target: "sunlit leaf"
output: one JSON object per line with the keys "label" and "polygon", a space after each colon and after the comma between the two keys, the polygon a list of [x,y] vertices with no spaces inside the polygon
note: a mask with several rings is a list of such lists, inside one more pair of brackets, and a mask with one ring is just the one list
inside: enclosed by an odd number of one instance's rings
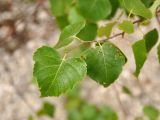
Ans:
{"label": "sunlit leaf", "polygon": [[72,42],[75,38],[74,37],[85,27],[85,23],[86,22],[82,21],[80,22],[79,22],[66,26],[62,31],[60,35],[59,41],[58,42],[55,47],[56,48],[60,48],[65,46]]}
{"label": "sunlit leaf", "polygon": [[132,22],[130,21],[125,20],[120,24],[119,25],[119,29],[122,30],[127,33],[130,34],[134,32],[134,27]]}
{"label": "sunlit leaf", "polygon": [[160,6],[160,0],[155,0],[153,4],[150,8],[151,11],[154,16],[156,13],[157,7]]}
{"label": "sunlit leaf", "polygon": [[71,24],[82,21],[86,20],[78,13],[78,12],[74,6],[72,9],[71,7],[68,17],[68,19]]}
{"label": "sunlit leaf", "polygon": [[113,22],[106,24],[106,25],[99,28],[98,31],[98,36],[101,37],[106,36],[108,38],[111,34],[113,28],[116,23],[117,22]]}
{"label": "sunlit leaf", "polygon": [[56,15],[56,17],[65,15],[65,11],[66,12],[68,6],[71,5],[72,1],[73,0],[49,0],[50,2],[51,12],[55,17]]}
{"label": "sunlit leaf", "polygon": [[123,5],[128,11],[129,12],[134,14],[137,15],[141,16],[145,18],[150,19],[152,16],[152,14],[150,10],[146,7],[145,6],[141,1],[142,0],[121,0]]}
{"label": "sunlit leaf", "polygon": [[51,10],[52,14],[56,16],[60,16],[64,15],[65,11],[65,5],[63,1],[65,0],[50,0]]}
{"label": "sunlit leaf", "polygon": [[38,83],[41,93],[41,95],[42,97],[47,96],[58,96],[63,93],[72,88],[78,82],[82,80],[86,74],[86,65],[84,61],[79,58],[66,58],[61,59],[59,54],[53,48],[45,46],[39,48],[34,54],[33,58],[35,62],[33,75],[37,78]]}

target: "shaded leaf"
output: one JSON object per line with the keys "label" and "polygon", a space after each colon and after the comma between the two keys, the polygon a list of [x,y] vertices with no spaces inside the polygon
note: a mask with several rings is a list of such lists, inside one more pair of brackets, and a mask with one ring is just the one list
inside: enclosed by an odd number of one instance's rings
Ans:
{"label": "shaded leaf", "polygon": [[48,102],[44,102],[43,105],[43,106],[37,113],[38,116],[42,116],[46,115],[52,118],[54,115],[55,109],[54,105]]}
{"label": "shaded leaf", "polygon": [[98,29],[97,24],[91,23],[90,23],[86,24],[86,26],[78,33],[77,37],[78,37],[83,40],[86,41],[90,41],[94,40],[97,34],[97,27]]}
{"label": "shaded leaf", "polygon": [[144,64],[147,58],[147,56],[152,47],[155,45],[158,40],[158,31],[155,29],[152,30],[145,35],[143,39],[136,42],[132,45],[132,47],[135,59],[136,67],[135,75],[138,76],[140,72],[140,71]]}
{"label": "shaded leaf", "polygon": [[85,27],[85,23],[86,22],[82,21],[80,22],[79,22],[66,26],[62,31],[60,35],[59,41],[58,42],[55,47],[55,48],[59,48],[63,47],[67,45],[73,41],[75,36]]}
{"label": "shaded leaf", "polygon": [[95,106],[88,104],[84,104],[82,107],[82,112],[83,120],[94,120],[96,116],[97,111]]}
{"label": "shaded leaf", "polygon": [[105,18],[110,15],[111,11],[112,11],[112,7],[109,1],[110,0],[77,0],[77,6],[81,14],[86,18],[92,21],[97,21]]}
{"label": "shaded leaf", "polygon": [[103,28],[103,26],[98,29],[98,36],[101,37],[106,36],[108,38],[111,34],[113,28],[116,23],[117,22],[113,22],[106,24]]}
{"label": "shaded leaf", "polygon": [[65,28],[65,27],[69,25],[69,22],[66,15],[58,17],[56,17],[56,21],[58,25],[61,30]]}
{"label": "shaded leaf", "polygon": [[146,7],[145,6],[141,1],[142,0],[121,0],[123,5],[128,11],[129,12],[133,13],[133,14],[141,16],[145,18],[150,19],[152,16],[152,14],[150,10]]}
{"label": "shaded leaf", "polygon": [[111,4],[112,8],[111,14],[106,18],[109,19],[113,17],[116,13],[119,7],[119,0],[109,0]]}
{"label": "shaded leaf", "polygon": [[120,24],[119,25],[119,29],[129,34],[133,33],[134,31],[134,27],[132,22],[130,21],[125,20]]}
{"label": "shaded leaf", "polygon": [[34,54],[33,58],[35,62],[33,75],[37,78],[38,83],[41,93],[41,95],[42,97],[47,96],[58,96],[63,93],[72,88],[78,82],[82,80],[86,74],[86,65],[84,61],[79,58],[72,58],[64,59],[66,58],[61,59],[59,54],[53,48],[45,46],[39,48]]}
{"label": "shaded leaf", "polygon": [[152,4],[153,2],[153,0],[141,0],[148,9]]}
{"label": "shaded leaf", "polygon": [[122,70],[123,65],[126,63],[126,57],[124,55],[116,46],[109,42],[106,42],[106,43],[101,46],[102,45],[97,46],[96,48],[92,48],[88,49],[85,53],[86,54],[87,72],[88,74],[91,78],[99,83],[105,87],[109,86],[112,83],[117,79]]}
{"label": "shaded leaf", "polygon": [[132,92],[130,90],[127,86],[123,86],[122,89],[123,92],[130,96],[132,96]]}
{"label": "shaded leaf", "polygon": [[117,116],[116,112],[113,111],[110,107],[106,106],[102,106],[101,108],[100,106],[100,113],[104,116],[105,120],[118,120],[118,116]]}
{"label": "shaded leaf", "polygon": [[144,114],[150,119],[148,120],[158,120],[159,113],[158,109],[153,106],[149,105],[145,105],[143,109]]}
{"label": "shaded leaf", "polygon": [[152,30],[145,35],[144,37],[146,46],[147,52],[149,52],[153,46],[157,43],[158,39],[158,33],[157,29],[154,29]]}

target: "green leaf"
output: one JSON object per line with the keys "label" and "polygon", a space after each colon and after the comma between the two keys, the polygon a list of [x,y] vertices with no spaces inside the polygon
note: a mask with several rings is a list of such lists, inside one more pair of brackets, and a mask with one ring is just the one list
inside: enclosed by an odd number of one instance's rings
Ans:
{"label": "green leaf", "polygon": [[60,48],[65,46],[72,42],[75,38],[74,37],[85,27],[85,23],[86,22],[83,21],[79,22],[66,26],[62,31],[60,35],[59,41],[58,42],[56,46],[54,47],[56,48]]}
{"label": "green leaf", "polygon": [[148,120],[158,120],[159,112],[159,110],[153,106],[149,105],[145,105],[143,109],[144,114],[150,119]]}
{"label": "green leaf", "polygon": [[106,106],[102,106],[101,108],[100,106],[100,114],[102,114],[105,118],[107,120],[118,120],[118,116],[117,116],[116,112],[113,111],[110,107]]}
{"label": "green leaf", "polygon": [[43,105],[43,106],[37,113],[38,116],[42,116],[46,115],[52,118],[54,115],[55,109],[54,105],[48,102],[44,102]]}
{"label": "green leaf", "polygon": [[68,19],[71,24],[82,21],[86,20],[78,13],[78,12],[74,6],[72,9],[71,7],[68,17]]}
{"label": "green leaf", "polygon": [[57,17],[65,15],[66,11],[67,13],[68,6],[70,6],[72,2],[72,0],[49,0],[50,2],[51,11],[53,15]]}
{"label": "green leaf", "polygon": [[84,104],[82,107],[82,112],[83,120],[94,120],[96,116],[97,111],[95,106],[88,104]]}
{"label": "green leaf", "polygon": [[119,29],[122,30],[127,33],[130,34],[134,32],[134,27],[132,22],[130,21],[125,20],[120,24],[119,25]]}
{"label": "green leaf", "polygon": [[124,6],[128,11],[129,12],[134,13],[132,14],[138,15],[145,18],[149,19],[152,18],[152,14],[150,10],[146,7],[145,6],[141,1],[142,0],[122,0],[123,7]]}
{"label": "green leaf", "polygon": [[82,60],[79,58],[67,58],[66,60],[64,56],[62,60],[60,57],[60,56],[57,51],[50,47],[44,46],[40,48],[34,53],[34,54],[33,58],[35,62],[33,75],[37,78],[38,83],[41,93],[41,95],[42,97],[47,96],[58,96],[63,93],[72,88],[78,82],[82,80],[86,74],[86,63]]}
{"label": "green leaf", "polygon": [[119,0],[109,0],[111,4],[112,8],[111,14],[106,18],[108,19],[112,19],[112,18],[116,13],[119,7]]}
{"label": "green leaf", "polygon": [[101,46],[102,45],[97,46],[96,48],[92,48],[88,49],[85,53],[86,56],[87,70],[88,75],[94,80],[96,81],[105,87],[109,86],[112,83],[117,79],[122,70],[123,65],[126,63],[126,57],[124,55],[116,46],[109,42],[106,42],[106,43]]}
{"label": "green leaf", "polygon": [[27,120],[34,120],[32,115],[29,115]]}
{"label": "green leaf", "polygon": [[61,16],[65,14],[65,5],[63,1],[65,0],[50,0],[51,10],[52,14],[55,16]]}
{"label": "green leaf", "polygon": [[147,57],[147,52],[145,44],[145,40],[143,39],[141,40],[140,40],[133,44],[132,47],[135,59],[136,64],[136,68],[135,75],[138,76],[143,65]]}
{"label": "green leaf", "polygon": [[138,41],[132,45],[132,47],[135,59],[136,67],[135,75],[138,77],[139,74],[141,69],[143,66],[147,58],[147,56],[152,47],[155,45],[158,40],[158,31],[155,29],[152,30],[145,35],[143,39]]}
{"label": "green leaf", "polygon": [[80,112],[76,109],[71,109],[66,111],[68,112],[67,120],[82,120],[82,116]]}
{"label": "green leaf", "polygon": [[65,27],[69,25],[69,22],[66,15],[58,17],[56,17],[56,21],[58,25],[61,30],[65,28]]}
{"label": "green leaf", "polygon": [[144,37],[146,45],[147,52],[149,52],[156,43],[157,43],[158,39],[158,33],[157,29],[154,29],[152,30],[145,35]]}
{"label": "green leaf", "polygon": [[152,4],[153,2],[153,0],[141,0],[148,9]]}
{"label": "green leaf", "polygon": [[98,29],[98,36],[101,37],[106,36],[108,38],[111,34],[113,28],[116,23],[117,22],[113,22],[106,24],[103,28],[103,26]]}
{"label": "green leaf", "polygon": [[68,56],[81,57],[83,58],[83,54],[89,47],[90,49],[90,44],[88,43],[84,44],[79,45],[79,47],[75,48],[77,49],[71,50],[73,49],[72,47],[70,51],[72,51],[68,53]]}
{"label": "green leaf", "polygon": [[86,26],[78,33],[77,37],[78,37],[83,40],[86,41],[90,41],[94,40],[97,34],[97,27],[98,29],[97,24],[91,23],[90,23],[86,24]]}
{"label": "green leaf", "polygon": [[77,0],[77,6],[81,14],[86,18],[92,21],[96,21],[101,20],[105,18],[110,15],[111,11],[112,11],[112,7],[109,1],[110,0]]}
{"label": "green leaf", "polygon": [[159,43],[157,50],[158,48],[158,53],[157,51],[158,54],[158,58],[160,63],[160,45]]}
{"label": "green leaf", "polygon": [[130,96],[132,96],[132,92],[130,90],[127,86],[123,86],[122,89],[123,92]]}
{"label": "green leaf", "polygon": [[151,11],[154,16],[156,13],[157,7],[160,6],[160,0],[155,0],[153,4],[150,8]]}

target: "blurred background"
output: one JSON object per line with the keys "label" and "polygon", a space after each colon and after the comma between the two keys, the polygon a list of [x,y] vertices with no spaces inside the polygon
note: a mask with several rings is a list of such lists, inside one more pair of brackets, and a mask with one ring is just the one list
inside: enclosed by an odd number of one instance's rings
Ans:
{"label": "blurred background", "polygon": [[[134,59],[131,47],[131,44],[142,37],[142,31],[145,33],[155,27],[160,31],[160,26],[154,17],[148,26],[141,27],[141,30],[136,30],[134,34],[130,35],[125,34],[125,38],[117,37],[111,41],[118,46],[124,53],[127,57],[128,61],[124,68],[124,69],[117,81],[110,86],[106,88],[99,85],[94,81],[87,77],[77,86],[71,91],[59,97],[52,97],[40,98],[40,93],[38,89],[36,81],[32,78],[32,70],[33,64],[32,55],[36,48],[48,43],[50,46],[54,46],[58,39],[60,34],[59,28],[54,17],[50,14],[48,2],[47,0],[0,0],[0,120],[66,120],[160,120],[160,118],[154,116],[158,116],[160,108],[160,64],[159,64],[156,52],[156,47],[152,49],[143,68],[138,81],[132,74],[135,69]],[[121,19],[126,18],[124,14]],[[118,30],[114,29],[113,34]],[[152,119],[148,119],[150,115]]]}

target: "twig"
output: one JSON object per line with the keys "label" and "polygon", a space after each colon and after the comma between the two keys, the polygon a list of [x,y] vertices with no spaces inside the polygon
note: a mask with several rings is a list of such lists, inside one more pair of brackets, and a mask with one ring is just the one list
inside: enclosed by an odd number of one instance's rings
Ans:
{"label": "twig", "polygon": [[[124,37],[125,32],[122,32],[118,33],[112,36],[105,39],[99,41],[102,43],[106,41],[117,37],[120,36]],[[133,21],[133,25],[134,24],[138,23],[142,21],[140,18],[139,20]]]}

